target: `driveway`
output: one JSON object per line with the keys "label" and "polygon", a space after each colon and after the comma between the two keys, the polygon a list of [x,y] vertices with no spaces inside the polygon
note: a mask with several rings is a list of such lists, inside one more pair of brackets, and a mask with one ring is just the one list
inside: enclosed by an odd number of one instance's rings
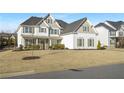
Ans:
{"label": "driveway", "polygon": [[124,79],[124,64],[115,64],[117,65],[112,65],[102,66],[94,67],[82,69],[71,69],[64,71],[49,72],[47,73],[41,73],[29,75],[24,75],[20,76],[10,77],[7,79]]}

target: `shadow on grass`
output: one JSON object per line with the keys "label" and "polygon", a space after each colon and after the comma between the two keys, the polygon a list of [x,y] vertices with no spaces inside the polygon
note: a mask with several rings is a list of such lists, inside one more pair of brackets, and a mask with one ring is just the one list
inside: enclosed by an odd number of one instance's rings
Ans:
{"label": "shadow on grass", "polygon": [[24,60],[31,60],[40,59],[40,57],[38,56],[28,56],[21,59]]}

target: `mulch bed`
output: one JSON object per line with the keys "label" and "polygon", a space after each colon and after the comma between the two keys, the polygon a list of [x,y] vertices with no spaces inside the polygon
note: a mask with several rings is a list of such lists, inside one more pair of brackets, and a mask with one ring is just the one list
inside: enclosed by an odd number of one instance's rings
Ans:
{"label": "mulch bed", "polygon": [[22,60],[31,60],[40,59],[40,57],[38,56],[30,56],[22,58]]}
{"label": "mulch bed", "polygon": [[82,71],[84,70],[78,69],[70,69],[68,70],[75,71]]}

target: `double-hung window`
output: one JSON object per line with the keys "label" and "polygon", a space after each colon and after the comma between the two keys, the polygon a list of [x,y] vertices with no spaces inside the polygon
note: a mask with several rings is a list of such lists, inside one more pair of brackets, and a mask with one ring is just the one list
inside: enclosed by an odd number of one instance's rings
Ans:
{"label": "double-hung window", "polygon": [[46,33],[46,28],[40,28],[39,32],[42,33]]}
{"label": "double-hung window", "polygon": [[94,39],[88,39],[88,47],[94,47]]}
{"label": "double-hung window", "polygon": [[123,32],[119,32],[119,36],[123,36]]}
{"label": "double-hung window", "polygon": [[23,27],[23,33],[33,33],[34,31],[34,27]]}
{"label": "double-hung window", "polygon": [[116,32],[114,31],[110,31],[110,36],[116,36]]}
{"label": "double-hung window", "polygon": [[89,30],[89,26],[83,26],[83,31],[88,32]]}
{"label": "double-hung window", "polygon": [[84,39],[80,38],[78,38],[77,41],[77,47],[84,47]]}
{"label": "double-hung window", "polygon": [[57,29],[51,29],[50,33],[51,31],[51,34],[55,34],[55,35],[59,34],[59,30]]}

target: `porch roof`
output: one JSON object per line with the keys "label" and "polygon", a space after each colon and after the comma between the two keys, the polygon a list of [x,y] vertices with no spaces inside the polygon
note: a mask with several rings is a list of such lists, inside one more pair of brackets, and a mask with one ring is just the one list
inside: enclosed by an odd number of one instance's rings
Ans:
{"label": "porch roof", "polygon": [[40,36],[32,35],[34,36],[30,35],[22,35],[23,38],[35,38],[48,39],[62,39],[62,37],[54,36]]}

